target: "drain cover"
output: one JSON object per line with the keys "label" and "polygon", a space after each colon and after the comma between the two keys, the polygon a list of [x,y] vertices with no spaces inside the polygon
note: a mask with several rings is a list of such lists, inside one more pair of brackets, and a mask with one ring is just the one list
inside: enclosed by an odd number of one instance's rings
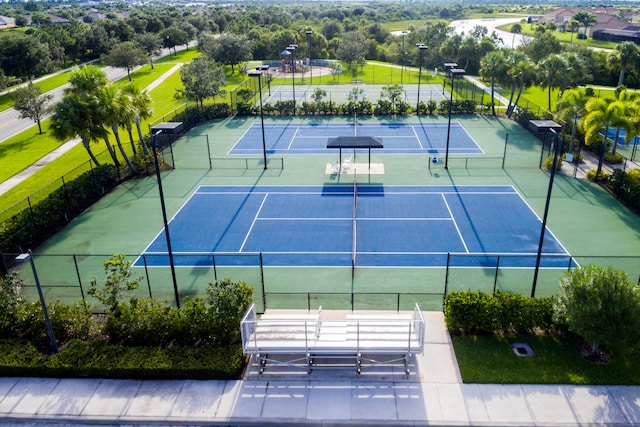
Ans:
{"label": "drain cover", "polygon": [[515,354],[520,357],[533,357],[535,354],[531,347],[528,344],[524,343],[512,343],[511,346]]}

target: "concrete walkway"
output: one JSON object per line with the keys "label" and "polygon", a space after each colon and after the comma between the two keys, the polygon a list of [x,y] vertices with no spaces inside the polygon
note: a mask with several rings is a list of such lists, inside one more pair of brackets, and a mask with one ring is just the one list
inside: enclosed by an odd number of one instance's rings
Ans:
{"label": "concrete walkway", "polygon": [[412,375],[405,375],[399,366],[386,373],[376,368],[364,366],[360,377],[352,369],[305,372],[287,372],[268,366],[264,374],[258,376],[255,364],[251,361],[244,379],[231,381],[159,381],[25,378],[0,378],[0,423],[35,425],[194,425],[275,426],[314,425],[351,426],[428,425],[530,426],[640,425],[640,387],[610,386],[606,387],[553,385],[492,385],[462,384],[448,333],[445,329],[443,315],[439,312],[425,312],[427,324],[425,354],[414,359],[411,366]]}

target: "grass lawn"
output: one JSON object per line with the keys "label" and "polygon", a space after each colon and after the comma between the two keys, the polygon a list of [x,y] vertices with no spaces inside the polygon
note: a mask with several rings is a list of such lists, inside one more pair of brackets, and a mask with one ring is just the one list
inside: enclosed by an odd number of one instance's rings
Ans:
{"label": "grass lawn", "polygon": [[[578,39],[578,32],[574,33],[564,32],[557,30],[552,33],[559,42],[569,44],[571,43],[584,46],[601,48],[614,49],[618,43],[595,40],[591,38],[583,39]],[[535,37],[535,32],[534,28],[538,24],[533,24],[521,23],[522,29],[521,34]],[[500,26],[498,28],[504,31],[510,32],[512,24]]]}
{"label": "grass lawn", "polygon": [[[42,93],[45,93],[60,86],[61,86],[67,82],[70,69],[61,73],[53,75],[35,83],[34,82],[34,86],[39,86]],[[1,112],[13,107],[13,102],[10,98],[8,94],[0,95],[0,112]]]}
{"label": "grass lawn", "polygon": [[[527,335],[512,337],[490,336],[454,336],[452,339],[460,372],[465,383],[532,384],[639,385],[640,359],[637,353],[625,356],[614,354],[609,364],[599,364],[590,362],[582,358],[575,349],[584,342],[578,338]],[[517,357],[510,346],[510,343],[525,342],[530,345],[536,354],[534,357]]]}

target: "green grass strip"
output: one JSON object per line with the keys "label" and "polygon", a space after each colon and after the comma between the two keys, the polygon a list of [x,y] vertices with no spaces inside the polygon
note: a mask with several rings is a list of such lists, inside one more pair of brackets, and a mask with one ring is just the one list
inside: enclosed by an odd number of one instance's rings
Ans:
{"label": "green grass strip", "polygon": [[[513,337],[491,336],[456,336],[452,339],[460,372],[465,383],[532,384],[636,385],[640,384],[640,378],[637,374],[640,370],[640,359],[637,353],[626,355],[614,354],[610,363],[600,364],[587,361],[578,354],[577,347],[584,342],[577,338],[549,336],[526,335]],[[525,341],[536,352],[534,357],[517,357],[509,344]]]}

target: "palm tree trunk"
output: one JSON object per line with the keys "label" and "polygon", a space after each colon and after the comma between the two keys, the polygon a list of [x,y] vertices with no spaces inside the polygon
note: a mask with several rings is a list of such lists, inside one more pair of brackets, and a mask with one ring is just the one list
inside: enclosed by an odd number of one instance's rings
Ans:
{"label": "palm tree trunk", "polygon": [[613,140],[612,149],[612,154],[615,154],[616,152],[618,137],[619,139],[620,128],[616,128],[616,132]]}
{"label": "palm tree trunk", "polygon": [[91,160],[96,165],[94,166],[98,166],[102,165],[100,163],[95,156],[91,149],[89,140],[82,139],[82,143],[88,153]]}
{"label": "palm tree trunk", "polygon": [[132,151],[134,155],[134,157],[137,153],[135,146],[135,143],[133,135],[132,126],[131,124],[128,124],[126,127],[130,140],[130,144],[132,148]]}
{"label": "palm tree trunk", "polygon": [[144,139],[141,128],[141,121],[139,117],[138,118],[137,116],[135,121],[138,134],[139,140],[144,152],[145,156],[149,156],[150,152],[144,140]]}
{"label": "palm tree trunk", "polygon": [[117,158],[116,154],[113,149],[108,138],[109,137],[104,137],[104,141],[108,151],[109,152],[114,163],[114,165],[118,166],[119,168],[120,164]]}
{"label": "palm tree trunk", "polygon": [[123,147],[121,141],[118,130],[118,126],[119,125],[115,124],[111,126],[113,131],[116,139],[117,145],[124,159],[127,166],[133,174],[137,174],[137,171],[134,166]]}
{"label": "palm tree trunk", "polygon": [[609,128],[610,127],[606,126],[600,154],[598,165],[596,173],[595,180],[598,181],[602,170],[602,168],[604,161],[605,154],[607,147],[607,136]]}
{"label": "palm tree trunk", "polygon": [[491,99],[492,115],[494,116],[496,115],[495,108],[495,100],[494,96],[495,90],[495,80],[494,76],[492,76],[491,85]]}
{"label": "palm tree trunk", "polygon": [[515,79],[512,83],[511,91],[507,108],[506,113],[507,111],[507,116],[510,117],[513,107],[513,99],[515,94],[516,88],[516,82]]}

